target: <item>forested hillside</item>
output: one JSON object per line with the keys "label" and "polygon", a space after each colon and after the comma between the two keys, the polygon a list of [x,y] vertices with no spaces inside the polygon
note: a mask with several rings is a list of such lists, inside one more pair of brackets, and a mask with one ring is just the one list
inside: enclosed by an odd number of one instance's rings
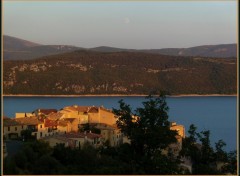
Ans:
{"label": "forested hillside", "polygon": [[213,58],[178,56],[169,56],[156,54],[133,52],[116,52],[106,53],[90,51],[74,51],[74,52],[50,56],[46,56],[39,59],[32,60],[6,61],[3,62],[4,71],[3,72],[4,86],[3,88],[4,94],[38,94],[67,95],[72,94],[76,95],[89,94],[148,94],[152,91],[163,89],[173,95],[182,94],[236,94],[237,90],[237,71],[236,58],[230,59]]}

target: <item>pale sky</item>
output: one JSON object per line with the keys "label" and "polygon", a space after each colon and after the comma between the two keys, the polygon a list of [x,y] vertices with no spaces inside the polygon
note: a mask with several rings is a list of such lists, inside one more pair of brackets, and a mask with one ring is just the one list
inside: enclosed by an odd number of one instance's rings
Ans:
{"label": "pale sky", "polygon": [[100,46],[107,46],[123,48],[144,49],[173,48],[190,47],[209,44],[220,44],[237,43],[237,1],[200,1],[196,2],[186,1],[179,2],[175,1],[169,2],[165,1],[139,2],[102,1],[102,2],[93,1],[89,2],[85,1],[41,1],[37,1],[33,2],[29,1],[5,1],[3,3],[3,34],[12,36],[43,44],[56,44],[73,45],[88,48]]}

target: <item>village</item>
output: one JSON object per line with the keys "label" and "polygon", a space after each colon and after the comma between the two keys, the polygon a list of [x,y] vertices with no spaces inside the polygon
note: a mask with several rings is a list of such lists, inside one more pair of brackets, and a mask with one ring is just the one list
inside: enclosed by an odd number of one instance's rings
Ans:
{"label": "village", "polygon": [[[3,117],[3,125],[4,127],[3,132],[4,140],[15,139],[21,139],[22,141],[26,140],[26,131],[31,131],[31,136],[38,140],[43,140],[49,143],[50,146],[53,147],[57,144],[63,143],[65,147],[80,148],[86,143],[88,143],[97,148],[98,147],[106,143],[111,146],[118,146],[124,143],[130,143],[131,141],[125,136],[121,132],[116,123],[117,118],[112,111],[103,107],[87,106],[81,106],[75,105],[71,106],[67,106],[58,111],[57,109],[37,109],[32,112],[24,112],[15,114],[15,118]],[[185,130],[183,125],[179,125],[172,121],[170,129],[178,131],[177,140],[177,144],[172,144],[171,146],[177,155],[181,149],[182,145],[182,140],[185,136]]]}

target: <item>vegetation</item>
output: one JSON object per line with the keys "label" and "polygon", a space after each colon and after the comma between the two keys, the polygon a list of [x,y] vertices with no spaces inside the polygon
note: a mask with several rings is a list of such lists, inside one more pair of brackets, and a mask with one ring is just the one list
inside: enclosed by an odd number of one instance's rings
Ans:
{"label": "vegetation", "polygon": [[101,134],[101,130],[95,127],[96,125],[95,124],[85,123],[86,124],[82,124],[81,127],[80,129],[79,127],[79,132],[86,132],[84,131],[88,132],[91,132],[97,134]]}
{"label": "vegetation", "polygon": [[210,145],[210,131],[203,131],[199,133],[195,131],[197,128],[192,124],[188,130],[189,136],[184,139],[183,141],[183,145],[181,153],[181,156],[190,158],[190,159],[192,163],[192,174],[198,174],[202,175],[211,174],[215,175],[218,174],[237,174],[237,162],[236,151],[232,151],[228,153],[222,148],[227,144],[224,141],[220,140],[216,143],[215,144],[215,149],[211,146]]}
{"label": "vegetation", "polygon": [[173,143],[177,142],[176,138],[177,132],[170,129],[170,123],[168,120],[168,107],[164,95],[159,96],[161,97],[155,98],[149,96],[147,101],[143,103],[143,107],[136,110],[134,114],[131,109],[131,108],[122,101],[120,101],[120,110],[114,109],[114,113],[119,117],[117,121],[117,126],[121,129],[122,133],[130,139],[133,156],[132,160],[134,161],[134,169],[139,171],[139,170],[146,174],[180,174],[183,172],[178,166],[180,163],[180,159],[172,157],[171,151],[168,151],[168,155],[162,153],[164,150],[168,150],[168,146]]}
{"label": "vegetation", "polygon": [[[32,141],[26,142],[23,148],[14,157],[6,157],[4,160],[4,175],[13,174],[29,175],[36,174],[43,175],[47,174],[76,175],[91,174],[89,175],[102,174],[116,174],[120,175],[125,174],[144,174],[156,174],[160,175],[169,174],[236,174],[237,165],[236,152],[226,153],[223,149],[225,143],[221,140],[217,142],[214,150],[210,145],[210,131],[205,131],[198,133],[195,126],[191,125],[189,131],[189,136],[183,140],[183,146],[179,156],[174,156],[168,145],[176,142],[176,131],[171,131],[169,127],[168,114],[168,108],[165,96],[161,94],[162,95],[156,98],[149,96],[146,102],[143,102],[143,107],[136,109],[133,113],[130,106],[120,100],[120,109],[113,109],[118,116],[117,125],[126,136],[131,140],[131,144],[125,143],[117,147],[112,147],[105,145],[99,148],[95,149],[91,145],[87,144],[80,148],[74,148],[66,147],[62,144],[58,144],[54,148],[50,148],[48,144],[42,141]],[[188,157],[192,162],[192,173],[181,167],[181,158]],[[91,129],[90,125],[85,125],[84,129]],[[224,163],[218,168],[218,163]]]}
{"label": "vegetation", "polygon": [[37,138],[34,136],[32,136],[32,131],[28,129],[24,130],[22,130],[21,133],[21,137],[22,135],[21,139],[24,141],[29,141],[34,140]]}
{"label": "vegetation", "polygon": [[237,71],[236,58],[230,59],[191,57],[170,56],[146,53],[128,52],[121,52],[105,53],[89,51],[75,51],[75,52],[43,57],[39,59],[27,61],[4,61],[3,66],[3,90],[4,94],[38,94],[42,95],[46,94],[55,95],[67,95],[71,94],[75,95],[94,94],[149,94],[149,92],[161,89],[166,90],[172,95],[183,94],[236,94],[237,90]]}

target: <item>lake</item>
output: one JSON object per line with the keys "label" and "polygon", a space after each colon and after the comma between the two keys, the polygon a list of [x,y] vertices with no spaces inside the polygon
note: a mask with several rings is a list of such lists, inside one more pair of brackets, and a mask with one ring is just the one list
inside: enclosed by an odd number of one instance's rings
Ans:
{"label": "lake", "polygon": [[[189,128],[190,124],[195,124],[199,132],[203,130],[210,130],[211,134],[210,138],[211,138],[212,145],[220,139],[223,139],[227,143],[226,150],[228,151],[237,149],[237,96],[206,96],[200,97],[196,97],[168,97],[167,101],[169,108],[169,120],[174,121],[185,126],[186,134]],[[109,109],[115,108],[119,108],[118,100],[122,99],[134,109],[138,107],[142,106],[142,101],[146,101],[144,97],[126,97],[119,96],[109,97],[95,96],[93,97],[3,97],[3,114],[8,117],[15,117],[15,112],[31,112],[36,109],[43,108],[51,108],[60,109],[66,106],[74,105],[93,106],[103,106]]]}

